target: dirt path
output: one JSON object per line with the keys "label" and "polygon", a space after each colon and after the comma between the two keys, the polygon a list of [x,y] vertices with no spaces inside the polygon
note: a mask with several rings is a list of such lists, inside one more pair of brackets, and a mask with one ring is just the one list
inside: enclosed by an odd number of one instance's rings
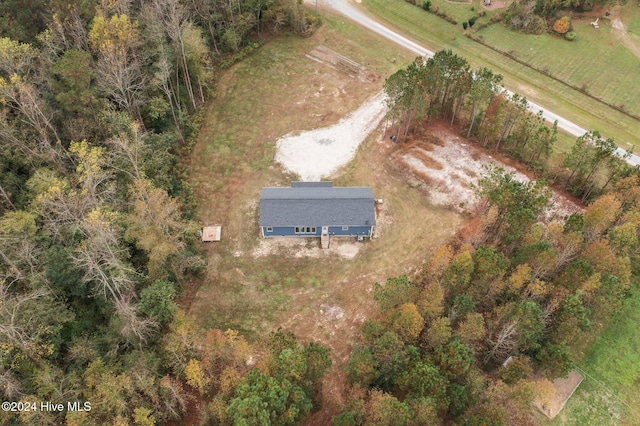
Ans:
{"label": "dirt path", "polygon": [[623,22],[621,21],[619,17],[615,17],[615,18],[611,20],[612,31],[615,35],[625,47],[637,57],[640,58],[640,48],[631,38],[628,34],[625,27]]}

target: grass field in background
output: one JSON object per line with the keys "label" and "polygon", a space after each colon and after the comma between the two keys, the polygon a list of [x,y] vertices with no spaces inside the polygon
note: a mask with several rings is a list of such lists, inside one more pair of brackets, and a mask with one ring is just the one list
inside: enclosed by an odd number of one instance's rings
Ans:
{"label": "grass field in background", "polygon": [[[504,76],[505,85],[510,89],[587,129],[598,130],[607,137],[612,137],[621,146],[626,148],[630,142],[636,147],[636,151],[640,150],[640,122],[598,102],[579,92],[538,72],[532,70],[488,48],[465,37],[461,25],[456,26],[403,0],[364,0],[362,4],[365,9],[383,23],[414,39],[432,50],[449,49],[464,57],[475,67],[485,66]],[[468,10],[470,5],[453,5]]]}
{"label": "grass field in background", "polygon": [[640,85],[638,81],[640,59],[619,42],[609,26],[603,23],[598,30],[592,28],[589,20],[573,21],[573,27],[579,38],[572,42],[551,34],[533,35],[518,34],[499,24],[490,25],[474,34],[483,37],[483,41],[530,64],[535,68],[544,70],[556,77],[578,88],[584,87],[591,94],[632,114],[640,115]]}

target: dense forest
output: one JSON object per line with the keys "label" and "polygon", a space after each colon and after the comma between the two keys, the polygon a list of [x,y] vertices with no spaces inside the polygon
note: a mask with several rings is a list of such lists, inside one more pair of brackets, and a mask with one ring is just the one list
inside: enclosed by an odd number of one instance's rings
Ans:
{"label": "dense forest", "polygon": [[343,413],[333,418],[335,425],[435,425],[439,424],[480,425],[518,425],[537,424],[531,403],[537,398],[543,405],[553,397],[552,379],[566,375],[572,368],[576,347],[588,333],[596,333],[609,322],[632,284],[638,285],[638,246],[640,231],[640,172],[613,153],[614,143],[593,130],[579,138],[564,159],[562,171],[547,163],[557,133],[526,109],[527,101],[516,95],[506,96],[499,85],[501,78],[485,69],[472,71],[464,59],[444,50],[429,58],[417,58],[413,64],[390,77],[385,83],[393,129],[403,138],[423,129],[433,119],[446,119],[478,144],[528,163],[540,176],[551,176],[556,187],[565,188],[592,202],[581,212],[556,220],[545,219],[552,192],[543,179],[523,182],[496,166],[488,166],[474,189],[481,203],[451,243],[440,247],[414,277],[389,278],[384,285],[375,283],[374,298],[379,304],[379,314],[362,325],[362,340],[352,353],[348,368],[348,401]]}
{"label": "dense forest", "polygon": [[[194,115],[213,88],[215,71],[236,61],[258,46],[260,36],[285,31],[302,34],[313,30],[317,18],[295,1],[190,1],[164,0],[145,2],[11,0],[0,3],[0,390],[4,400],[21,403],[0,412],[1,424],[143,425],[160,424],[194,414],[198,402],[198,417],[222,423],[270,419],[273,424],[292,424],[311,411],[318,381],[330,363],[327,350],[313,344],[302,348],[291,335],[278,331],[256,351],[233,331],[198,330],[174,300],[189,279],[195,279],[206,266],[195,245],[198,227],[193,219],[196,208],[180,158],[189,150],[191,136],[196,129]],[[262,353],[258,366],[249,373],[248,354]],[[63,403],[63,410],[42,410],[40,402]],[[67,402],[80,402],[76,407],[89,411],[67,409]]]}

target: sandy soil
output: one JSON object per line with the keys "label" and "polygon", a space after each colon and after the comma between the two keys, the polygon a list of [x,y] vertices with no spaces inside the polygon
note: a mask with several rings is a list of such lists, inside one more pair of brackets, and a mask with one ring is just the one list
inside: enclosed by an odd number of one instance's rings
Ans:
{"label": "sandy soil", "polygon": [[[323,250],[320,246],[320,239],[315,239],[278,237],[270,238],[261,239],[257,247],[252,251],[251,255],[255,258],[259,258],[277,254],[281,254],[296,257],[294,258],[309,257],[318,258],[330,256],[335,254],[345,259],[353,259],[359,252],[362,243],[354,242],[355,238],[332,238],[328,249]],[[243,254],[238,251],[235,255],[239,257]]]}
{"label": "sandy soil", "polygon": [[[431,202],[436,205],[447,207],[459,212],[471,211],[477,200],[473,191],[473,187],[484,172],[484,167],[490,164],[494,164],[503,167],[506,171],[515,173],[515,178],[522,182],[530,181],[529,177],[510,166],[504,164],[458,136],[450,129],[441,125],[437,125],[427,131],[440,142],[415,147],[397,152],[398,160],[406,165],[416,179],[420,181],[426,191]],[[553,191],[551,205],[545,213],[544,219],[548,221],[560,219],[566,215],[581,211],[581,207],[563,195]]]}
{"label": "sandy soil", "polygon": [[347,117],[332,126],[309,131],[296,135],[287,135],[277,141],[277,151],[275,160],[283,165],[285,169],[298,175],[302,181],[315,181],[332,176],[342,166],[348,163],[354,156],[359,145],[379,124],[385,114],[384,94],[380,92],[372,97]]}

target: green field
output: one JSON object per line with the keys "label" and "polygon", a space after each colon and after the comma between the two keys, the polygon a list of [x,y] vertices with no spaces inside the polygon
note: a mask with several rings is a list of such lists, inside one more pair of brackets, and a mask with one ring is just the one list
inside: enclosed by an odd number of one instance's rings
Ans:
{"label": "green field", "polygon": [[584,355],[578,366],[583,373],[585,379],[559,415],[551,422],[545,422],[550,425],[564,425],[568,424],[601,426],[606,425],[640,425],[640,396],[637,389],[640,384],[640,335],[637,330],[640,319],[640,283],[636,277],[636,282],[622,308],[612,324],[607,327],[596,339]]}
{"label": "green field", "polygon": [[573,21],[574,32],[578,34],[577,40],[570,42],[559,37],[548,34],[538,35],[525,35],[514,32],[500,24],[492,25],[477,32],[476,35],[481,36],[485,42],[513,55],[539,69],[545,70],[554,76],[576,87],[583,88],[596,97],[636,115],[640,115],[640,84],[638,84],[638,70],[640,66],[640,59],[619,42],[608,25],[602,24],[598,30],[591,27],[590,20]]}
{"label": "green field", "polygon": [[[464,57],[475,67],[485,66],[505,76],[505,86],[516,92],[587,129],[598,130],[608,137],[613,137],[619,145],[625,147],[630,143],[640,149],[640,122],[586,96],[582,93],[529,68],[525,67],[503,55],[465,37],[461,25],[456,26],[403,0],[365,0],[362,4],[376,19],[414,39],[432,50],[449,49]],[[470,5],[452,5],[465,11],[470,13]],[[634,28],[638,20],[632,15],[634,19],[626,23]],[[630,78],[638,74],[632,72]],[[616,101],[617,105],[624,101]]]}

